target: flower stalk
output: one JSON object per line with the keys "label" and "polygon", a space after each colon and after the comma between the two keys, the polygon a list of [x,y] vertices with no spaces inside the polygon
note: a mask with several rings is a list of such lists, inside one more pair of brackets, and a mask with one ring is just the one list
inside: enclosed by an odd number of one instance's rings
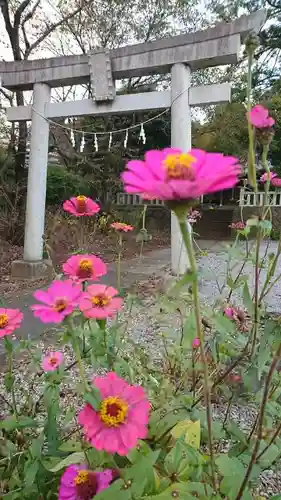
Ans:
{"label": "flower stalk", "polygon": [[208,442],[210,457],[210,461],[212,481],[213,488],[215,492],[217,491],[213,448],[212,429],[212,417],[211,396],[209,382],[208,366],[204,348],[204,333],[202,327],[202,320],[200,308],[198,279],[197,272],[197,267],[191,235],[187,228],[186,219],[186,214],[181,216],[177,215],[182,236],[189,260],[190,264],[190,268],[193,276],[192,286],[194,310],[195,311],[196,329],[196,335],[200,341],[200,356],[203,364],[204,386],[204,395],[206,408],[206,412],[208,431]]}

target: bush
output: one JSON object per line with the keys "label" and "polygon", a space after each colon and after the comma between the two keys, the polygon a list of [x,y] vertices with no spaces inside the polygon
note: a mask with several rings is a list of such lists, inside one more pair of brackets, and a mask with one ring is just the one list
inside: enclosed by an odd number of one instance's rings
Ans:
{"label": "bush", "polygon": [[47,205],[59,205],[64,200],[76,195],[83,194],[87,196],[90,196],[93,189],[92,187],[92,183],[80,176],[81,175],[74,174],[68,171],[63,167],[59,166],[48,166],[47,186],[47,190],[46,201]]}

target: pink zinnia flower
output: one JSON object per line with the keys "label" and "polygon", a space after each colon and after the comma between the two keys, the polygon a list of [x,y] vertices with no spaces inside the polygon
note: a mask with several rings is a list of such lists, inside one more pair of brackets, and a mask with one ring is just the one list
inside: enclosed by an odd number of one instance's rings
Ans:
{"label": "pink zinnia flower", "polygon": [[109,453],[117,453],[120,455],[127,455],[129,451],[137,445],[138,439],[144,439],[147,435],[147,429],[150,406],[150,404],[142,387],[130,385],[124,380],[118,377],[115,373],[111,372],[104,377],[98,377],[94,378],[93,383],[100,391],[102,400],[98,411],[88,404],[84,408],[80,413],[78,417],[79,423],[84,427],[84,431],[86,438],[96,450],[104,450]]}
{"label": "pink zinnia flower", "polygon": [[64,359],[64,357],[62,353],[58,351],[54,352],[51,352],[47,355],[43,357],[42,362],[42,368],[45,372],[54,371],[63,363]]}
{"label": "pink zinnia flower", "polygon": [[271,181],[276,177],[277,177],[277,174],[276,174],[272,172],[265,172],[260,178],[260,182],[264,183],[268,181],[268,180]]}
{"label": "pink zinnia flower", "polygon": [[274,119],[268,116],[269,115],[269,111],[261,105],[257,105],[252,108],[252,109],[248,114],[248,119],[249,121],[254,127],[259,128],[268,128],[272,127],[275,123]]}
{"label": "pink zinnia flower", "polygon": [[233,319],[234,317],[235,312],[234,308],[230,307],[226,307],[225,309],[224,307],[224,311],[225,317],[226,315],[229,319]]}
{"label": "pink zinnia flower", "polygon": [[110,486],[110,484],[113,479],[113,474],[110,469],[106,469],[101,472],[90,471],[86,465],[74,465],[74,464],[67,467],[61,478],[58,496],[58,500],[90,500],[101,491]]}
{"label": "pink zinnia flower", "polygon": [[81,216],[90,216],[95,214],[100,211],[100,206],[90,198],[82,195],[76,197],[72,197],[70,200],[66,200],[63,204],[64,210],[78,217]]}
{"label": "pink zinnia flower", "polygon": [[137,160],[132,160],[128,162],[126,171],[122,173],[122,179],[125,187],[125,191],[129,193],[137,193],[146,199],[177,200],[186,200],[196,198],[208,193],[219,191],[233,187],[238,181],[238,176],[241,170],[241,168],[236,158],[217,153],[208,153],[202,150],[196,149],[191,149],[187,154],[176,148],[167,148],[161,151],[154,150],[148,151],[145,155],[145,161]]}
{"label": "pink zinnia flower", "polygon": [[64,273],[70,276],[74,279],[81,281],[88,280],[96,280],[100,277],[106,274],[107,268],[104,262],[98,257],[94,255],[86,254],[72,255],[63,265],[63,269]]}
{"label": "pink zinnia flower", "polygon": [[127,232],[131,231],[135,228],[134,227],[125,223],[117,222],[113,222],[115,223],[110,224],[110,227],[118,231]]}
{"label": "pink zinnia flower", "polygon": [[80,285],[75,284],[72,280],[61,281],[55,280],[46,291],[38,290],[33,294],[36,299],[44,304],[35,304],[30,307],[33,312],[35,317],[37,317],[44,323],[61,323],[65,317],[71,314],[78,303],[81,293]]}
{"label": "pink zinnia flower", "polygon": [[122,307],[123,301],[120,297],[117,297],[118,291],[112,287],[109,287],[105,285],[93,284],[88,287],[86,292],[82,294],[79,304],[79,308],[83,313],[85,317],[89,318],[104,319],[111,316],[115,315],[118,310]]}
{"label": "pink zinnia flower", "polygon": [[23,319],[23,313],[18,309],[14,309],[0,308],[0,338],[4,337],[4,336],[12,334],[17,328],[19,328],[21,323]]}
{"label": "pink zinnia flower", "polygon": [[246,226],[246,225],[243,221],[240,221],[236,222],[232,222],[232,223],[229,227],[232,229],[240,230],[244,230]]}
{"label": "pink zinnia flower", "polygon": [[281,187],[281,178],[275,177],[271,179],[271,185],[275,187]]}
{"label": "pink zinnia flower", "polygon": [[201,213],[199,211],[195,210],[191,210],[188,215],[188,221],[190,224],[194,224],[198,221],[197,220],[201,218]]}
{"label": "pink zinnia flower", "polygon": [[194,339],[192,344],[193,348],[198,348],[200,345],[200,339],[198,338],[196,338]]}

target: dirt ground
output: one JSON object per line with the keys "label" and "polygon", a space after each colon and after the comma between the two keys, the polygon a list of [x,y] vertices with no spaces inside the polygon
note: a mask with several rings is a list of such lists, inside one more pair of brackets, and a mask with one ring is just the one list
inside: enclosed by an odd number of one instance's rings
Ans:
{"label": "dirt ground", "polygon": [[[25,293],[33,289],[43,286],[47,282],[43,279],[31,282],[25,281],[13,280],[10,276],[11,264],[13,260],[21,259],[23,254],[23,248],[18,246],[12,245],[0,238],[0,299],[7,299],[15,294]],[[65,262],[70,255],[79,248],[79,236],[75,230],[68,230],[64,227],[57,227],[55,233],[47,239],[47,243],[56,271],[59,272],[62,263]],[[114,231],[109,231],[107,235],[100,232],[85,234],[84,237],[85,242],[84,249],[84,253],[89,252],[101,257],[107,263],[113,262],[116,258],[116,250],[117,236]],[[169,231],[153,229],[149,232],[152,237],[150,241],[144,243],[143,248],[143,253],[166,247],[170,245],[170,235]],[[125,260],[136,257],[140,254],[141,244],[136,241],[136,231],[123,234],[123,246],[122,259]]]}

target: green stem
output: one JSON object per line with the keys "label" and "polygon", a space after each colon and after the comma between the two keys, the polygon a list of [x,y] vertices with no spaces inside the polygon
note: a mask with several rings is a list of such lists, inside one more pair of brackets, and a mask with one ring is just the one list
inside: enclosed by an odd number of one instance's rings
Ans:
{"label": "green stem", "polygon": [[243,496],[246,487],[250,478],[252,470],[257,461],[258,454],[262,440],[263,430],[263,424],[265,413],[266,405],[268,398],[271,383],[274,372],[278,363],[280,359],[281,351],[281,344],[280,344],[271,364],[268,374],[265,381],[265,385],[259,413],[257,421],[257,435],[249,464],[243,481],[236,497],[235,500],[240,500]]}
{"label": "green stem", "polygon": [[86,390],[87,390],[88,385],[86,376],[83,364],[79,346],[78,339],[76,338],[74,333],[72,333],[71,337],[73,350],[74,352],[78,367],[81,379],[84,385]]}
{"label": "green stem", "polygon": [[[142,216],[142,230],[145,230],[146,228],[146,224],[145,226],[146,219],[147,205],[144,205]],[[144,240],[142,237],[140,250],[139,261],[141,262],[143,254]]]}
{"label": "green stem", "polygon": [[118,243],[117,262],[117,288],[120,292],[121,286],[121,264],[122,246],[123,241],[122,236],[122,235],[120,232],[118,239]]}
{"label": "green stem", "polygon": [[259,227],[258,229],[257,240],[256,245],[255,268],[255,274],[254,297],[254,321],[252,339],[252,345],[251,349],[250,358],[254,355],[256,346],[258,329],[259,323],[259,315],[260,311],[259,306],[259,259],[261,240],[261,231]]}
{"label": "green stem", "polygon": [[[249,140],[248,163],[248,174],[249,182],[252,186],[255,191],[257,191],[256,171],[255,168],[255,159],[254,136],[254,129],[248,118],[248,134]],[[252,105],[251,99],[252,85],[252,72],[253,54],[249,54],[248,61],[248,74],[247,97],[247,106],[248,116],[251,111]]]}
{"label": "green stem", "polygon": [[207,359],[206,360],[204,345],[204,333],[202,329],[202,321],[200,309],[199,290],[197,272],[197,266],[193,247],[191,234],[188,230],[186,222],[186,216],[180,217],[178,215],[178,219],[183,241],[185,245],[190,264],[191,271],[193,275],[193,300],[196,323],[196,334],[200,341],[200,354],[203,365],[204,383],[204,391],[205,401],[208,432],[208,443],[209,447],[211,471],[213,488],[215,492],[217,491],[216,482],[216,477],[214,460],[212,436],[212,417],[211,396],[209,384],[209,379]]}
{"label": "green stem", "polygon": [[7,352],[8,360],[8,375],[9,379],[10,389],[12,400],[12,406],[14,414],[17,420],[18,420],[18,414],[15,395],[14,390],[13,366],[13,346],[10,342],[6,336],[4,336],[5,343],[5,347]]}

